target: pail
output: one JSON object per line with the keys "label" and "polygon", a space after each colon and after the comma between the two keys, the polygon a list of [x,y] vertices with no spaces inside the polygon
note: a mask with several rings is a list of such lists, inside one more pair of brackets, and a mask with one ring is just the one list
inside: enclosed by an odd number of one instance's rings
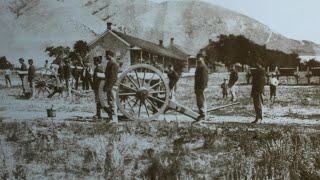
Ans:
{"label": "pail", "polygon": [[47,109],[47,117],[56,117],[56,110],[55,110],[51,108],[52,109]]}

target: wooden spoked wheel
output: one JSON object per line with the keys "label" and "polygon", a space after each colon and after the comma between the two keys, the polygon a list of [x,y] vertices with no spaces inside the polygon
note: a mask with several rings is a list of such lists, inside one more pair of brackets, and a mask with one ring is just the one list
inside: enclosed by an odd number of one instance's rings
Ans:
{"label": "wooden spoked wheel", "polygon": [[[154,67],[150,65],[144,64],[138,64],[130,67],[120,75],[116,84],[115,96],[115,100],[118,108],[123,115],[129,119],[134,120],[155,120],[158,116],[164,112],[169,102],[169,87],[167,82],[161,71]],[[100,89],[99,93],[100,99],[101,104],[107,106],[107,102],[106,93],[102,91],[104,84],[103,80],[100,85]]]}
{"label": "wooden spoked wheel", "polygon": [[42,92],[43,93],[50,93],[50,89],[52,89],[55,85],[57,81],[57,77],[53,75],[49,74],[36,74],[36,76],[34,80],[34,86],[38,95]]}

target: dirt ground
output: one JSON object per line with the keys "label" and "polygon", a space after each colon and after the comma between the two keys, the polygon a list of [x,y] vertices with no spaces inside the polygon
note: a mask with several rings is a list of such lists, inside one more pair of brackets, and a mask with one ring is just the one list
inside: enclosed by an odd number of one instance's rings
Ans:
{"label": "dirt ground", "polygon": [[[22,92],[18,86],[20,82],[17,78],[13,78],[13,84],[17,86],[10,89],[1,86],[0,95],[2,100],[1,108],[6,109],[1,113],[4,119],[18,121],[30,120],[40,118],[47,118],[46,110],[53,106],[57,113],[55,120],[60,121],[64,119],[71,119],[77,117],[84,117],[88,118],[94,116],[95,106],[92,92],[83,97],[72,96],[66,97],[66,93],[61,97],[57,95],[50,99],[46,98],[46,95],[41,94],[30,100],[19,99],[19,96]],[[263,123],[286,124],[319,124],[320,116],[320,86],[315,85],[309,86],[280,85],[277,89],[277,95],[275,103],[269,100],[269,86],[265,86],[265,91],[263,111],[264,120]],[[236,122],[247,123],[254,120],[254,115],[252,100],[250,97],[251,85],[245,85],[241,84],[236,87],[237,91],[237,100],[240,104],[209,113],[209,120],[215,122]],[[206,91],[206,99],[208,108],[230,104],[230,93],[228,99],[223,99],[220,87],[223,78],[226,74],[215,74],[210,76],[209,86]],[[197,110],[192,78],[182,78],[178,83],[175,95],[177,101],[184,106]],[[158,120],[189,121],[193,120],[175,112],[169,112],[166,117],[161,116]]]}
{"label": "dirt ground", "polygon": [[[94,104],[93,93],[86,97],[56,97],[49,99],[40,96],[30,100],[25,100],[17,98],[22,91],[17,87],[7,89],[2,86],[0,92],[1,105],[0,142],[0,179],[80,179],[154,179],[299,179],[320,179],[320,86],[279,86],[277,90],[277,98],[274,103],[268,100],[269,86],[265,86],[264,121],[260,124],[255,125],[248,123],[254,119],[253,106],[250,97],[250,85],[238,85],[237,90],[238,100],[241,104],[211,113],[208,120],[200,123],[192,124],[192,120],[175,112],[171,112],[166,116],[150,122],[121,121],[117,124],[109,124],[102,121],[91,121],[94,114]],[[221,78],[214,75],[210,77],[209,87],[206,93],[208,107],[213,107],[229,104],[231,99],[221,99]],[[196,110],[192,79],[180,79],[175,96],[178,102]],[[51,119],[47,117],[46,110],[53,105],[57,112],[57,117]],[[14,79],[15,86],[19,83],[18,79]]]}

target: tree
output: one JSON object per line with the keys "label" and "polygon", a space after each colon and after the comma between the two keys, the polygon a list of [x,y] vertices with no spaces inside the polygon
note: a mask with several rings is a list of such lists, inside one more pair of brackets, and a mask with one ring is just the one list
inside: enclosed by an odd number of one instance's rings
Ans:
{"label": "tree", "polygon": [[256,61],[259,59],[263,60],[264,66],[274,67],[276,66],[291,67],[295,67],[299,65],[300,60],[296,53],[291,54],[287,54],[283,52],[277,50],[273,50],[267,49],[265,45],[259,45],[253,42],[241,35],[236,36],[231,34],[232,35],[219,35],[219,40],[210,44],[204,48],[206,52],[207,58],[209,63],[213,63],[217,61],[224,63],[227,66],[237,63],[239,63],[243,65],[246,64],[251,66],[255,65]]}
{"label": "tree", "polygon": [[89,47],[87,43],[88,42],[82,41],[84,40],[80,40],[75,43],[73,48],[75,53],[78,53],[83,59],[86,56],[89,51]]}
{"label": "tree", "polygon": [[56,59],[52,62],[55,64],[59,64],[60,62],[65,60],[65,58],[69,56],[70,52],[70,48],[68,47],[59,46],[55,47],[54,46],[50,46],[45,49],[45,52],[50,56],[48,57],[53,57]]}
{"label": "tree", "polygon": [[5,56],[1,57],[0,58],[0,69],[4,69],[13,68],[13,64],[12,64],[7,60]]}

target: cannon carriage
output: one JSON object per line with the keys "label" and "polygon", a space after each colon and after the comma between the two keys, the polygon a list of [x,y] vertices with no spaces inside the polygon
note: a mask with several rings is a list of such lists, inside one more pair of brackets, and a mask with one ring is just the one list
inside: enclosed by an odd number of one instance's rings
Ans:
{"label": "cannon carriage", "polygon": [[[195,120],[198,120],[199,114],[190,108],[183,105],[172,99],[167,79],[161,71],[153,66],[146,64],[137,64],[129,67],[128,69],[121,73],[117,81],[114,89],[115,99],[115,107],[125,118],[133,120],[155,120],[159,115],[164,114],[169,110],[174,111],[189,117]],[[105,82],[106,81],[102,80],[99,87],[99,96],[100,102],[104,107],[108,107],[107,100],[107,95],[104,90]],[[238,103],[212,108],[206,110],[207,113],[220,109],[238,104]]]}
{"label": "cannon carriage", "polygon": [[[114,89],[115,101],[116,106],[122,115],[129,119],[136,120],[152,120],[156,119],[159,115],[164,114],[167,109],[172,109],[188,116],[195,119],[200,115],[189,108],[183,106],[171,100],[171,96],[167,80],[164,74],[159,70],[153,66],[145,64],[137,64],[129,67],[128,69],[121,73]],[[107,100],[107,95],[103,88],[105,84],[105,80],[102,80],[99,87],[99,98],[102,106],[108,107]]]}
{"label": "cannon carriage", "polygon": [[[40,68],[36,70],[35,76],[33,81],[34,83],[35,93],[36,91],[39,95],[40,92],[47,93],[45,92],[50,93],[50,92],[54,87],[59,86],[64,86],[63,82],[60,81],[58,75],[58,65],[53,64],[52,66],[51,64],[51,68]],[[31,88],[27,82],[28,82],[27,76],[28,72],[26,71],[18,71],[18,75],[24,75],[24,81],[25,83],[23,85],[26,93],[28,94],[32,93],[32,89]],[[82,70],[83,69],[82,67],[78,67],[78,70]],[[71,69],[73,69],[76,67],[72,66],[71,65]]]}

